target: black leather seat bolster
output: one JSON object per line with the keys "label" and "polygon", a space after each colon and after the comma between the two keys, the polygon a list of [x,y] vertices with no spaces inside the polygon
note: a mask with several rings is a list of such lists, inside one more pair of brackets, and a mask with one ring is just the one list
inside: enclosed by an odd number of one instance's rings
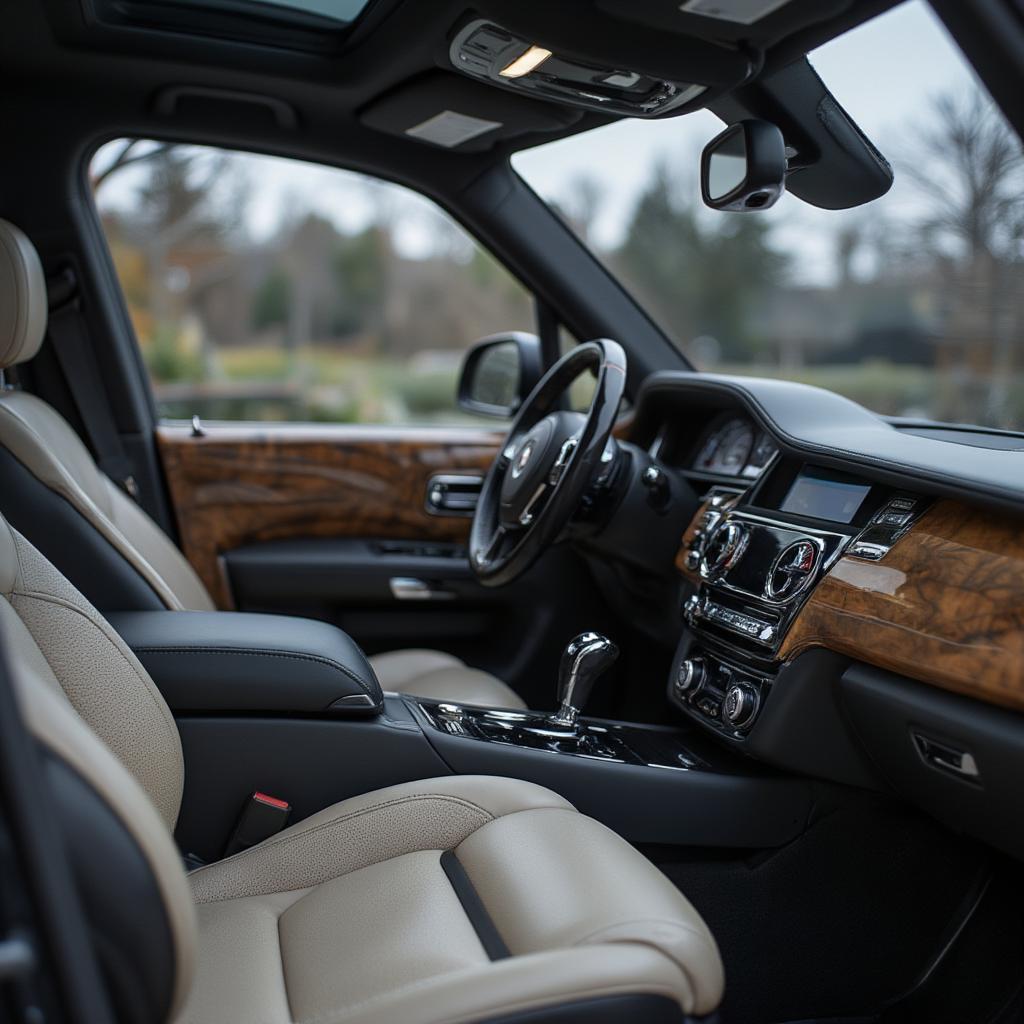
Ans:
{"label": "black leather seat bolster", "polygon": [[140,659],[174,712],[278,712],[344,714],[372,714],[382,708],[383,694],[374,673],[362,651],[348,635],[331,625],[319,621],[275,615],[228,612],[145,611],[112,613],[107,618]]}

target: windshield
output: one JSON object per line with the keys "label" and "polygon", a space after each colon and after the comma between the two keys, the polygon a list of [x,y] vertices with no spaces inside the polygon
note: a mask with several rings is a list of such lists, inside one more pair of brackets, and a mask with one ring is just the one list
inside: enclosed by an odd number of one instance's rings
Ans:
{"label": "windshield", "polygon": [[848,211],[819,210],[786,193],[773,209],[760,213],[720,213],[701,205],[697,166],[702,146],[723,128],[707,110],[663,121],[622,121],[515,155],[514,167],[613,271],[698,369],[801,380],[838,392],[883,414],[1024,429],[1024,165],[1018,140],[926,3],[913,0],[812,52],[810,60],[840,103],[893,164],[896,183],[874,203]]}

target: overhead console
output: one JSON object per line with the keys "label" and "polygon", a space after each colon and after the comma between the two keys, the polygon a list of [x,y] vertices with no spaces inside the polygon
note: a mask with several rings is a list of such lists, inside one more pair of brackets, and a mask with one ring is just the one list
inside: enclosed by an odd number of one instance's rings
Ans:
{"label": "overhead console", "polygon": [[612,66],[556,54],[489,21],[477,18],[460,30],[451,43],[450,56],[453,67],[468,75],[538,99],[547,99],[605,113],[636,117],[649,117],[675,110],[705,92],[705,86],[688,82],[670,81],[619,65]]}

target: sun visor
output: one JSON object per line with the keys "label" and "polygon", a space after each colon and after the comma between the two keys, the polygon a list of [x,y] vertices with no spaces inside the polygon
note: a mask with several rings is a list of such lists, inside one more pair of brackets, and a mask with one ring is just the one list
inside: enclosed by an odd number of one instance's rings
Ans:
{"label": "sun visor", "polygon": [[490,148],[499,142],[532,133],[560,132],[576,123],[582,116],[581,112],[553,104],[535,101],[492,89],[454,74],[434,72],[410,81],[368,105],[360,114],[360,120],[364,125],[389,134],[405,136],[426,144],[461,152],[480,152]]}
{"label": "sun visor", "polygon": [[832,95],[811,65],[805,58],[729,96],[719,98],[708,105],[726,124],[754,116],[776,124],[783,133],[789,158],[786,190],[811,205],[830,210],[848,209],[866,204],[885,194],[893,183],[892,167]]}

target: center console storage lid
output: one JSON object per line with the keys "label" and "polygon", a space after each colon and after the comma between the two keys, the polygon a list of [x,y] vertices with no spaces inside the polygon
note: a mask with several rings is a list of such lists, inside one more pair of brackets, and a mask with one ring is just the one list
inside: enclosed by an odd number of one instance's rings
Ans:
{"label": "center console storage lid", "polygon": [[160,611],[113,612],[107,618],[140,660],[174,712],[279,712],[329,714],[369,714],[381,710],[383,698],[379,684],[364,654],[346,633],[325,622],[277,615],[228,612]]}

